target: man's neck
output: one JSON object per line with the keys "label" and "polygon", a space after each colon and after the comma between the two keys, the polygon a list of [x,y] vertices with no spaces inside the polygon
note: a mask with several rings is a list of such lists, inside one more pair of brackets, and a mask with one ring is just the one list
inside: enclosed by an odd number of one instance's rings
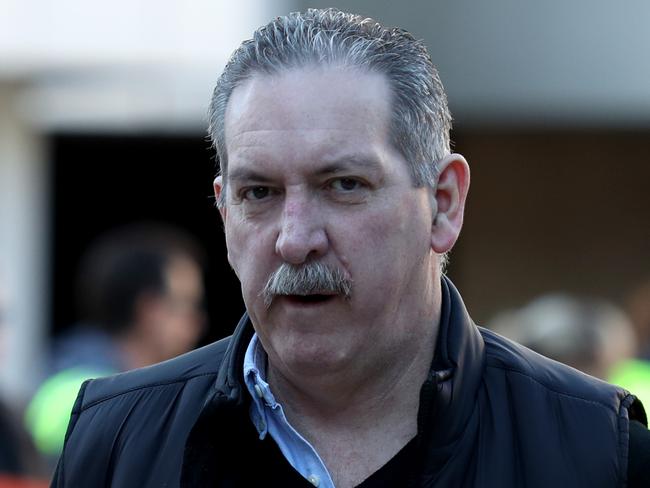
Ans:
{"label": "man's neck", "polygon": [[281,404],[290,423],[299,432],[312,444],[326,465],[337,487],[355,486],[381,467],[417,434],[417,416],[421,386],[426,378],[432,361],[437,330],[437,319],[428,324],[422,335],[413,342],[409,350],[402,350],[400,354],[364,375],[354,372],[340,372],[335,375],[323,375],[321,379],[310,378],[304,382],[288,381],[271,363],[268,367],[268,380],[274,394]]}

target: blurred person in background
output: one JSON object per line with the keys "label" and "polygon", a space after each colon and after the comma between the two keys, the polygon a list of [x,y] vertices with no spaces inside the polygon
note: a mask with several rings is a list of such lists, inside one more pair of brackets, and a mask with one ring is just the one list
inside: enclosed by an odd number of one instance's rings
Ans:
{"label": "blurred person in background", "polygon": [[626,309],[638,339],[638,350],[636,356],[620,363],[614,367],[609,378],[614,383],[634,391],[647,405],[650,401],[650,279],[647,279],[630,291],[625,301]]}
{"label": "blurred person in background", "polygon": [[644,404],[650,403],[650,363],[637,357],[641,344],[637,338],[638,329],[622,309],[606,301],[581,299],[562,294],[552,294],[539,297],[517,310],[502,312],[488,324],[491,329],[543,355],[573,367],[588,374],[633,391]]}
{"label": "blurred person in background", "polygon": [[[13,407],[0,400],[0,488],[35,488],[47,486],[45,468],[28,434],[24,429],[20,420],[20,415]],[[6,320],[8,307],[6,293],[2,280],[0,278],[0,365],[3,364],[3,356],[8,346],[6,339],[6,330],[9,325]],[[39,477],[43,481],[38,481]]]}
{"label": "blurred person in background", "polygon": [[489,328],[545,356],[573,367],[588,374],[607,381],[610,376],[612,368],[635,355],[637,344],[633,327],[624,312],[606,301],[578,299],[565,294],[548,294],[535,299],[520,309],[500,313],[489,322]]}
{"label": "blurred person in background", "polygon": [[77,391],[85,379],[104,376],[161,362],[188,351],[196,346],[204,327],[202,268],[202,253],[196,243],[182,231],[160,224],[144,223],[131,225],[111,232],[99,238],[89,249],[83,258],[78,272],[76,293],[81,322],[56,340],[53,347],[50,375],[38,389],[27,410],[26,422],[40,451],[54,462],[62,448],[65,431]]}
{"label": "blurred person in background", "polygon": [[642,359],[650,361],[650,277],[629,292],[626,298],[626,309],[629,315],[638,337],[639,345],[638,357]]}

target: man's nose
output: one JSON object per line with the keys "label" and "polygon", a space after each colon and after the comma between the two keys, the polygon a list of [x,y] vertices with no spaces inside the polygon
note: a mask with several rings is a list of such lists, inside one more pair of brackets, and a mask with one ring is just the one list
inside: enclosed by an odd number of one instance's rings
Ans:
{"label": "man's nose", "polygon": [[283,210],[278,237],[276,243],[276,252],[286,262],[293,264],[301,264],[310,258],[323,256],[327,251],[328,245],[328,238],[319,206],[315,202],[303,197],[286,197]]}

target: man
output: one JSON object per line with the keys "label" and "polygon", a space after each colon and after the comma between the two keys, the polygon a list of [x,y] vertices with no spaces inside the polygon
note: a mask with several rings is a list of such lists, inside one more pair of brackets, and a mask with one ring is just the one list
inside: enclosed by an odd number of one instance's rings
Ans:
{"label": "man", "polygon": [[84,385],[75,406],[54,485],[59,486],[333,486],[626,486],[631,418],[646,422],[643,406],[628,393],[546,359],[473,325],[454,286],[441,274],[445,256],[459,235],[469,180],[468,165],[462,156],[449,153],[450,119],[442,86],[424,46],[400,29],[387,30],[370,20],[332,10],[314,10],[277,19],[259,30],[235,52],[217,84],[210,111],[210,129],[222,168],[214,188],[224,224],[229,260],[241,282],[247,312],[232,337],[154,368]]}

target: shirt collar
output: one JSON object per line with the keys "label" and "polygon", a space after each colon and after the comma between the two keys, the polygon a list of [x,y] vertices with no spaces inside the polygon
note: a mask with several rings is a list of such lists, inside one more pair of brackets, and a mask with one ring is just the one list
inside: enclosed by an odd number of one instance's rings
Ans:
{"label": "shirt collar", "polygon": [[313,446],[292,427],[287,420],[282,407],[276,400],[267,381],[267,356],[256,333],[254,334],[246,350],[243,369],[246,387],[252,398],[249,412],[250,417],[258,432],[261,440],[268,434],[274,439],[283,455],[295,470],[314,485],[326,488],[333,488],[334,484],[325,465]]}
{"label": "shirt collar", "polygon": [[250,410],[250,416],[257,429],[261,439],[264,439],[268,431],[268,427],[266,419],[266,408],[276,409],[278,404],[274,396],[266,379],[266,371],[267,355],[262,346],[257,335],[258,334],[254,334],[246,350],[243,369],[245,384],[252,398]]}

